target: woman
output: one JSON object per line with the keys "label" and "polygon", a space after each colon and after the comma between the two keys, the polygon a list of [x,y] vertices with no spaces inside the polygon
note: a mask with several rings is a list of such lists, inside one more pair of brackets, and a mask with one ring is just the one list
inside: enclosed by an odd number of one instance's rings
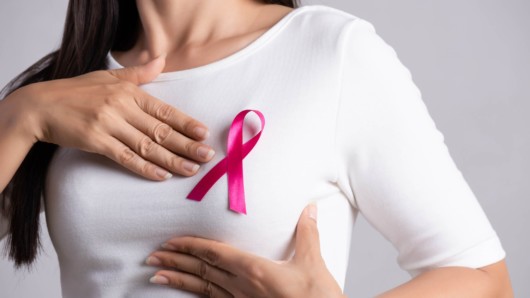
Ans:
{"label": "woman", "polygon": [[[60,259],[63,297],[193,297],[200,293],[215,297],[342,297],[352,225],[359,211],[397,248],[399,265],[414,278],[381,297],[437,297],[511,297],[511,288],[504,261],[505,253],[496,234],[449,155],[442,136],[433,123],[406,68],[398,60],[393,49],[379,38],[371,24],[350,14],[322,5],[298,7],[289,1],[267,4],[250,0],[196,1],[78,1],[70,1],[62,47],[36,64],[10,86],[0,110],[0,162],[3,166],[0,183],[9,221],[10,255],[17,265],[30,264],[35,258],[41,193],[51,237]],[[240,112],[252,110],[241,124],[245,141],[259,135],[254,147],[234,161],[227,152],[239,144],[226,141],[235,128],[231,123]],[[231,164],[241,164],[244,157],[243,208],[232,208]],[[224,160],[229,165],[196,202],[188,199],[207,173]],[[308,203],[318,202],[318,235],[315,206],[302,210]],[[163,242],[165,249],[151,253]]]}

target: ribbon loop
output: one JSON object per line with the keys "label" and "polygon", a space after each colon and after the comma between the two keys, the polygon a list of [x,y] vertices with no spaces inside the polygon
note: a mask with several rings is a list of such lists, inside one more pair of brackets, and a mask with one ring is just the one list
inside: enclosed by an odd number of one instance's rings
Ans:
{"label": "ribbon loop", "polygon": [[[201,201],[210,188],[226,173],[227,174],[229,198],[229,208],[236,212],[246,214],[246,207],[244,189],[243,166],[243,160],[254,147],[258,141],[264,128],[265,123],[265,119],[262,113],[257,110],[244,110],[237,114],[232,123],[229,130],[227,145],[227,156],[216,164],[197,184],[188,195],[186,198],[197,201]],[[254,112],[259,116],[261,123],[261,130],[247,142],[243,143],[243,130],[245,117],[249,112]]]}

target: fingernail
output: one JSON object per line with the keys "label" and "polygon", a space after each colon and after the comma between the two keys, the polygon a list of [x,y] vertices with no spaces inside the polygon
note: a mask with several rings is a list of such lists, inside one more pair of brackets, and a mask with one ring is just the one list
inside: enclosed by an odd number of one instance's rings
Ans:
{"label": "fingernail", "polygon": [[188,161],[183,161],[183,165],[184,169],[190,172],[195,172],[199,169],[199,165]]}
{"label": "fingernail", "polygon": [[166,171],[159,168],[156,168],[156,171],[155,171],[158,176],[166,180],[172,177],[172,174]]}
{"label": "fingernail", "polygon": [[214,150],[211,149],[206,147],[199,147],[198,150],[198,155],[202,158],[206,159],[210,159],[214,154],[215,153]]}
{"label": "fingernail", "polygon": [[145,261],[145,262],[147,265],[156,266],[160,266],[162,264],[161,260],[156,257],[152,256],[149,256]]}
{"label": "fingernail", "polygon": [[194,130],[195,135],[200,138],[202,139],[206,139],[209,135],[209,134],[208,130],[202,127],[196,127]]}
{"label": "fingernail", "polygon": [[167,243],[163,243],[162,245],[161,243],[161,247],[168,250],[177,250],[175,249],[177,248],[172,245]]}
{"label": "fingernail", "polygon": [[308,207],[308,216],[312,219],[316,221],[317,221],[317,208],[315,204],[314,203],[310,203]]}
{"label": "fingernail", "polygon": [[148,280],[152,283],[161,285],[165,285],[169,284],[169,280],[166,277],[158,275],[154,275]]}

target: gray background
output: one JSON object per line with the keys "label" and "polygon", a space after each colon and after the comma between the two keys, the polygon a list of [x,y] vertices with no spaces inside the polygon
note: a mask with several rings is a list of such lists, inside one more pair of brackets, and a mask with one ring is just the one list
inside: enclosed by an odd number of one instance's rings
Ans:
{"label": "gray background", "polygon": [[[530,110],[530,2],[526,0],[452,0],[440,1],[424,0],[318,1],[312,0],[303,4],[324,4],[344,10],[372,22],[380,35],[395,48],[402,62],[409,68],[438,127],[443,132],[452,156],[476,195],[501,239],[507,252],[507,259],[516,297],[530,297],[529,273],[530,269],[530,241],[528,235],[529,217],[530,140],[529,133],[530,121],[527,114]],[[4,85],[13,77],[59,44],[67,4],[67,0],[38,0],[29,1],[1,0],[0,5],[0,85]],[[354,230],[346,292],[349,297],[369,297],[389,289],[407,280],[409,276],[398,268],[395,261],[396,253],[392,246],[368,225],[361,217]],[[44,245],[45,251],[32,272],[15,272],[9,262],[0,259],[0,297],[60,297],[57,257],[44,229],[45,238]]]}

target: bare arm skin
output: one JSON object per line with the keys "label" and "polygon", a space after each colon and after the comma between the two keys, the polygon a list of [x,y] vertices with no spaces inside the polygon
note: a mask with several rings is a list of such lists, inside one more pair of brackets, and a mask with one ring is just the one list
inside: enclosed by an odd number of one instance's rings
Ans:
{"label": "bare arm skin", "polygon": [[477,269],[458,267],[448,267],[435,269],[424,273],[409,281],[389,291],[377,296],[377,298],[425,297],[434,298],[440,297],[463,298],[510,298],[514,296],[505,260]]}
{"label": "bare arm skin", "polygon": [[14,104],[20,100],[14,97],[23,96],[21,88],[0,102],[0,163],[1,167],[0,174],[0,190],[3,191],[13,176],[27,154],[37,139],[32,133],[32,126],[35,118],[29,113],[23,113],[20,108],[20,104]]}

